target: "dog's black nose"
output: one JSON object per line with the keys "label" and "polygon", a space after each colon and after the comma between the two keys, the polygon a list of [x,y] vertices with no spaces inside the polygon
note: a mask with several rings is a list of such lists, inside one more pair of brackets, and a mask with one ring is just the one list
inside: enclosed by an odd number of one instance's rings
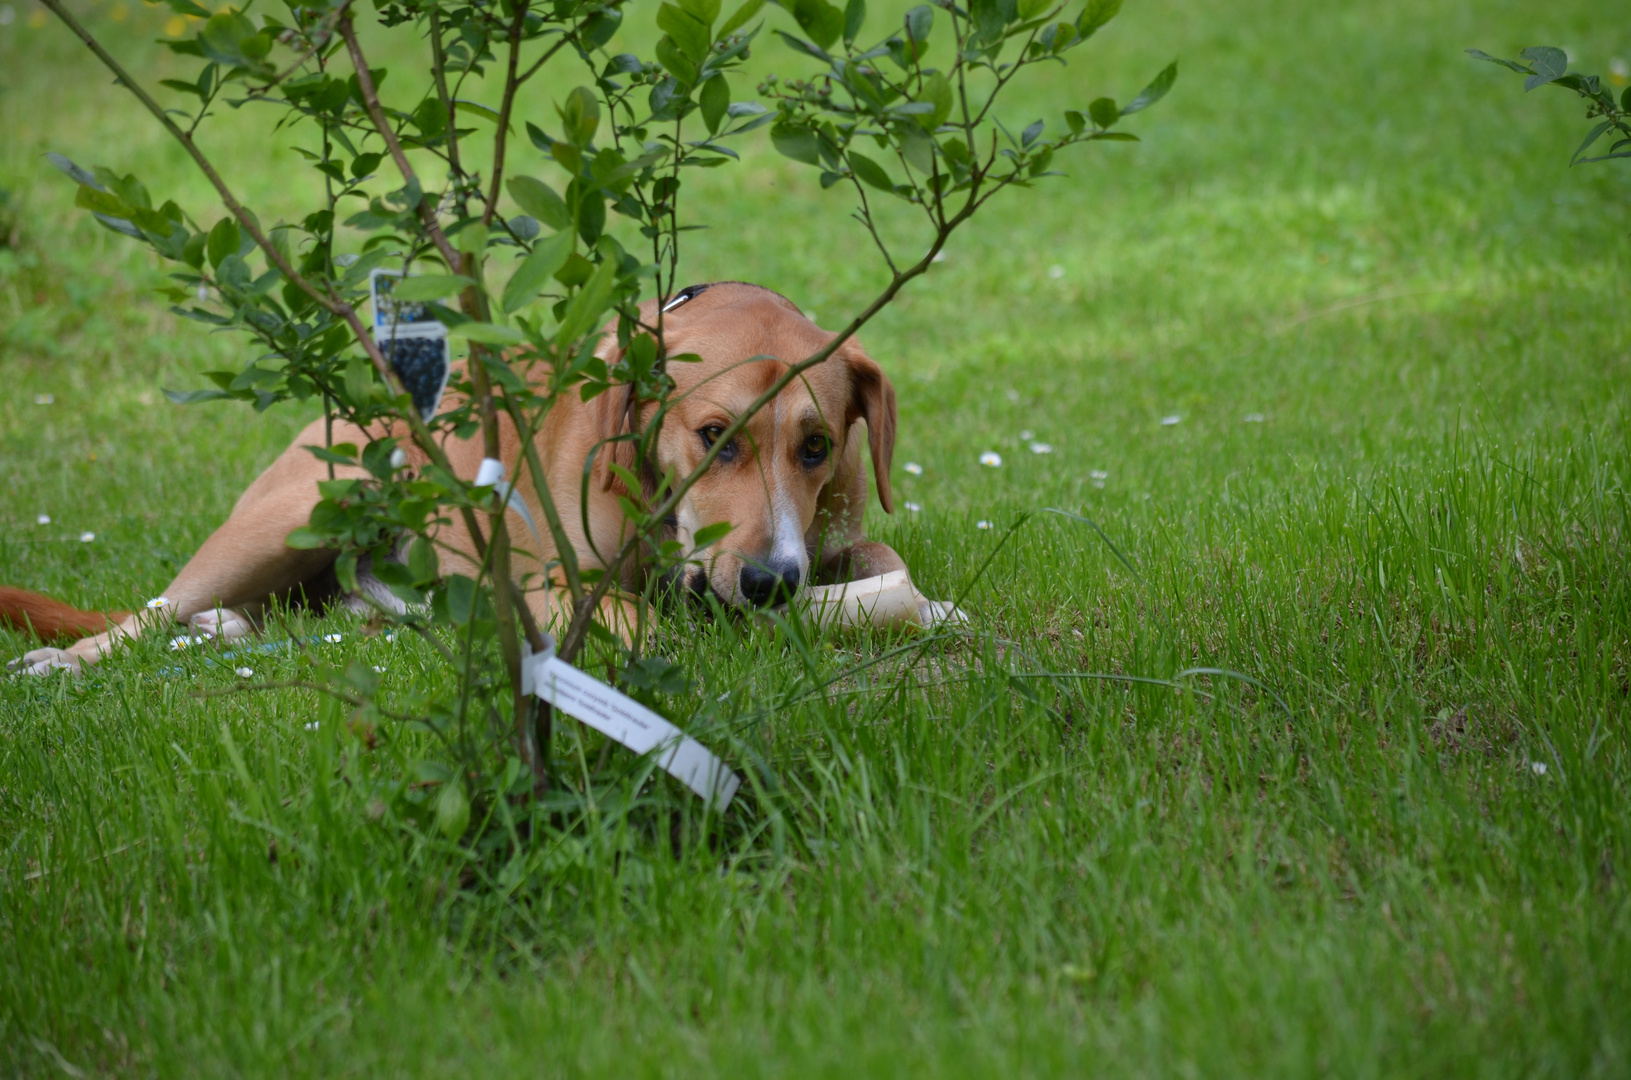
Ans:
{"label": "dog's black nose", "polygon": [[773,561],[768,568],[744,563],[739,575],[739,586],[741,594],[748,603],[756,607],[774,606],[789,601],[799,587],[802,571],[797,563],[782,565]]}

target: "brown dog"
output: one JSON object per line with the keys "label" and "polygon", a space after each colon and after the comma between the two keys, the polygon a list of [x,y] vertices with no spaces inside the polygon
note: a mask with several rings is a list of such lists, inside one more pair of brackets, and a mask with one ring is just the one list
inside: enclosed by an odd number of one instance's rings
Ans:
{"label": "brown dog", "polygon": [[[786,388],[755,415],[681,502],[671,524],[683,551],[692,552],[696,531],[715,522],[730,522],[731,533],[684,570],[683,588],[696,595],[711,591],[723,604],[753,608],[779,603],[811,580],[848,581],[905,569],[902,559],[887,545],[865,541],[862,530],[868,486],[855,433],[864,420],[880,503],[892,512],[889,472],[897,421],[894,388],[853,338]],[[68,647],[35,649],[9,666],[33,674],[96,662],[145,624],[178,621],[209,637],[232,638],[251,631],[257,613],[276,597],[321,593],[335,553],[289,548],[283,538],[308,520],[328,468],[304,448],[324,441],[321,420],[307,427],[240,498],[226,522],[210,537],[164,592],[168,605],[135,614]],[[687,289],[668,303],[663,328],[669,355],[698,354],[702,361],[669,365],[678,386],[655,451],[657,473],[689,474],[718,435],[786,370],[788,364],[814,354],[833,340],[780,295],[761,287],[733,282]],[[629,536],[618,484],[604,463],[629,444],[607,442],[650,417],[629,417],[624,392],[615,390],[584,403],[568,392],[548,414],[536,442],[546,482],[581,567],[602,568]],[[508,520],[517,548],[514,572],[533,584],[527,602],[542,625],[560,626],[559,590],[542,583],[541,571],[556,555],[547,529],[536,537],[524,515],[512,510]],[[36,595],[10,590],[0,594],[0,620],[44,630],[43,619],[56,619],[67,633],[91,631],[102,619]],[[475,478],[483,454],[478,442],[449,440],[445,450],[460,477]],[[437,537],[473,564],[475,548],[461,522]],[[531,477],[523,472],[514,485],[533,522],[544,522]],[[333,441],[364,444],[370,436],[356,427],[336,425]],[[516,432],[507,427],[500,444],[506,464],[520,459]],[[644,571],[637,565],[625,572],[624,588],[639,589]],[[595,457],[583,504],[583,469]],[[656,303],[643,307],[643,320],[655,321]],[[388,592],[375,588],[375,598],[395,602]]]}

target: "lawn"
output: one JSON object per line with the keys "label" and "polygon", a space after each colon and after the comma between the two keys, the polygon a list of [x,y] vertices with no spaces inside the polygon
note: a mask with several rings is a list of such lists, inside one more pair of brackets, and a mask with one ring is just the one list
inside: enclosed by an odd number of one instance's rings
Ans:
{"label": "lawn", "polygon": [[[1585,129],[1576,100],[1461,55],[1556,43],[1590,73],[1631,52],[1631,27],[1599,3],[1138,0],[1070,64],[1017,89],[1019,123],[1109,93],[1125,100],[1175,55],[1183,70],[1173,94],[1131,124],[1144,142],[1080,148],[1059,164],[1069,172],[978,217],[931,273],[862,335],[900,393],[894,517],[873,508],[870,532],[901,550],[927,593],[965,599],[971,636],[898,656],[899,640],[840,636],[813,646],[729,623],[671,627],[658,645],[697,680],[667,711],[760,780],[723,844],[669,843],[614,791],[586,824],[496,881],[471,875],[449,848],[408,839],[377,801],[423,744],[391,731],[372,749],[308,691],[198,697],[240,684],[229,664],[148,641],[80,678],[0,679],[0,1070],[37,1075],[1335,1075],[1624,1076],[1631,1071],[1631,533],[1631,168],[1566,165]],[[206,187],[67,32],[26,2],[0,5],[0,184],[19,225],[0,255],[0,582],[120,608],[157,594],[309,412],[169,404],[162,393],[251,358],[237,341],[166,313],[154,262],[86,219],[44,152],[132,171],[213,221]],[[687,278],[757,280],[837,327],[883,280],[844,204],[760,143],[695,191]],[[291,206],[288,141],[245,111],[206,140],[254,205]],[[164,14],[119,0],[82,9],[147,79],[171,73],[149,47]],[[328,653],[383,665],[386,682],[412,683],[426,658],[333,618]],[[790,53],[765,39],[756,68],[792,71]],[[260,678],[287,672],[290,652],[255,657]],[[8,657],[32,646],[0,631]]]}

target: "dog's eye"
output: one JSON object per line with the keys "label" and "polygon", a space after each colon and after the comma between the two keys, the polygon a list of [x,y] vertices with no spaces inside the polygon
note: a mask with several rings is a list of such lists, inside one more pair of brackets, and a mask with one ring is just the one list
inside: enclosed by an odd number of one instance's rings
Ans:
{"label": "dog's eye", "polygon": [[826,435],[816,434],[808,437],[801,446],[801,454],[804,464],[808,467],[813,467],[825,461],[829,453],[831,444]]}
{"label": "dog's eye", "polygon": [[[724,428],[717,425],[711,425],[698,431],[705,448],[711,448],[724,432]],[[729,444],[722,448],[716,459],[721,462],[728,463],[735,458],[736,444],[733,439]]]}

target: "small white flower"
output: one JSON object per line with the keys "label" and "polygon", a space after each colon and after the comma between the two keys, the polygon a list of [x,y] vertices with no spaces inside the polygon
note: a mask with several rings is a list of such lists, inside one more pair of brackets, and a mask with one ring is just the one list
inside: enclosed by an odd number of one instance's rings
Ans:
{"label": "small white flower", "polygon": [[254,672],[251,668],[245,667],[239,667],[235,669],[235,673],[239,678],[248,679],[254,677]]}
{"label": "small white flower", "polygon": [[397,636],[394,632],[384,635],[384,640],[388,643],[394,643]]}
{"label": "small white flower", "polygon": [[383,674],[386,670],[385,666],[377,665],[373,665],[373,672]]}
{"label": "small white flower", "polygon": [[1537,760],[1530,763],[1531,771],[1536,775],[1546,775],[1548,768],[1547,763]]}
{"label": "small white flower", "polygon": [[1056,280],[1065,277],[1065,267],[1057,265],[1050,266],[1047,272],[1049,277]]}
{"label": "small white flower", "polygon": [[1182,419],[1181,415],[1175,414],[1161,417],[1160,424],[1163,426],[1171,426],[1179,424]]}
{"label": "small white flower", "polygon": [[93,542],[95,539],[95,533],[91,531],[85,531],[80,534],[78,538],[80,542],[85,543]]}
{"label": "small white flower", "polygon": [[982,530],[989,530],[994,527],[992,521],[982,519],[976,522],[976,528]]}
{"label": "small white flower", "polygon": [[1023,441],[1027,441],[1034,438],[1034,433],[1030,430],[1021,430],[1018,437]]}
{"label": "small white flower", "polygon": [[1107,479],[1109,475],[1107,471],[1095,469],[1090,471],[1090,478],[1097,480],[1103,480]]}
{"label": "small white flower", "polygon": [[1053,453],[1053,447],[1049,443],[1033,441],[1029,444],[1029,448],[1032,453],[1038,455]]}
{"label": "small white flower", "polygon": [[210,295],[207,283],[200,282],[195,292],[195,298],[200,303],[204,303],[208,302]]}
{"label": "small white flower", "polygon": [[339,266],[344,267],[349,267],[355,264],[358,260],[358,255],[354,254],[343,254],[334,257],[334,263]]}
{"label": "small white flower", "polygon": [[342,641],[342,635],[338,633],[332,633],[323,636],[323,640],[328,643],[338,643]]}
{"label": "small white flower", "polygon": [[305,730],[310,731],[318,730],[320,726],[318,722],[310,722],[304,725]]}
{"label": "small white flower", "polygon": [[986,451],[981,454],[979,458],[979,463],[983,466],[994,468],[1002,467],[1002,460],[1001,455],[994,451]]}
{"label": "small white flower", "polygon": [[922,509],[921,505],[914,502],[908,501],[904,503],[904,508],[910,512],[916,513],[921,511]]}
{"label": "small white flower", "polygon": [[147,601],[145,606],[150,610],[158,610],[170,605],[170,602],[167,597],[159,596]]}
{"label": "small white flower", "polygon": [[193,639],[185,636],[179,636],[174,638],[170,642],[169,647],[171,651],[178,651],[190,647],[193,643]]}
{"label": "small white flower", "polygon": [[909,474],[915,476],[921,476],[924,471],[922,464],[914,462],[907,462],[904,466],[904,471]]}
{"label": "small white flower", "polygon": [[34,403],[37,405],[50,405],[54,403],[54,395],[49,393],[39,393],[34,396]]}
{"label": "small white flower", "polygon": [[1243,418],[1243,422],[1250,423],[1263,423],[1265,419],[1264,414],[1260,413],[1248,413]]}
{"label": "small white flower", "polygon": [[49,514],[42,513],[37,516],[37,524],[42,525],[48,525],[52,523]]}
{"label": "small white flower", "polygon": [[399,447],[393,450],[389,458],[389,463],[392,469],[401,469],[407,462],[407,457],[404,451]]}

